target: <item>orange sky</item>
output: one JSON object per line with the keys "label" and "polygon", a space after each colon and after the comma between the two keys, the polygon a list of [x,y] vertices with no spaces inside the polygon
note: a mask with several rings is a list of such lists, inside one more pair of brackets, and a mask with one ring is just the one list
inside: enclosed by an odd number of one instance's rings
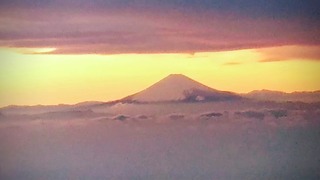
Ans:
{"label": "orange sky", "polygon": [[212,88],[237,92],[246,92],[259,89],[265,89],[285,91],[311,91],[320,89],[319,77],[320,67],[319,9],[320,3],[316,1],[286,0],[281,1],[277,0],[259,1],[255,0],[237,1],[214,0],[210,1],[184,0],[136,0],[132,1],[106,0],[77,1],[73,0],[0,0],[0,107],[13,104],[18,105],[73,103],[92,100],[105,101],[118,99],[143,89],[172,73],[182,73]]}
{"label": "orange sky", "polygon": [[182,73],[204,84],[216,89],[232,91],[241,93],[259,89],[279,90],[288,92],[297,91],[311,91],[320,89],[320,62],[318,46],[280,46],[280,47],[214,52],[206,52],[191,54],[182,53],[170,54],[140,54],[88,55],[66,55],[36,54],[54,50],[54,48],[19,48],[0,48],[0,55],[1,59],[0,66],[0,81],[1,85],[0,96],[0,106],[16,105],[55,104],[64,103],[69,104],[92,100],[105,101],[118,99],[141,90],[156,82],[171,73]]}

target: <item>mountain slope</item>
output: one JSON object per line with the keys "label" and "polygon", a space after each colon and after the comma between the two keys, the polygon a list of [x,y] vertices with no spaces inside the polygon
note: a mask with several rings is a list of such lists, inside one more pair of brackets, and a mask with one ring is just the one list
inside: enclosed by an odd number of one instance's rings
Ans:
{"label": "mountain slope", "polygon": [[202,84],[183,75],[179,74],[171,74],[153,85],[142,91],[135,94],[122,99],[122,101],[143,102],[157,102],[180,101],[213,101],[234,100],[242,98],[234,93],[222,91],[216,90]]}

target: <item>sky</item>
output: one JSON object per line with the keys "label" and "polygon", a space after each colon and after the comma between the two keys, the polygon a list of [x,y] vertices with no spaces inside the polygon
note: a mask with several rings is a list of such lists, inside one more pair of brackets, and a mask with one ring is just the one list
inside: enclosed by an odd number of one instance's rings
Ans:
{"label": "sky", "polygon": [[0,106],[15,105],[56,104],[64,103],[69,104],[90,100],[106,101],[118,99],[141,90],[156,82],[171,73],[182,73],[213,88],[241,93],[259,89],[268,89],[288,92],[299,91],[312,91],[320,89],[320,21],[320,2],[311,0],[228,0],[91,0],[1,0],[0,8]]}

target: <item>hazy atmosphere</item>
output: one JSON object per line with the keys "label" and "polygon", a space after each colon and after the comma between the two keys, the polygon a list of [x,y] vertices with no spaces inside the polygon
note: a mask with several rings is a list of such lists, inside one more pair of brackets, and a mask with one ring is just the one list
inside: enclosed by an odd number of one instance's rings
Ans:
{"label": "hazy atmosphere", "polygon": [[209,0],[89,0],[1,0],[0,6],[0,179],[24,180],[29,179],[114,179],[118,180],[147,179],[211,179],[320,179],[320,66],[320,2],[309,0],[241,0],[237,1]]}
{"label": "hazy atmosphere", "polygon": [[153,0],[149,1],[99,0],[87,1],[61,0],[5,0],[0,2],[0,68],[1,88],[0,95],[1,101],[0,106],[16,105],[58,104],[63,103],[72,104],[84,101],[106,101],[115,100],[143,89],[166,76],[173,73],[185,74],[211,87],[223,90],[243,93],[255,90],[266,89],[289,92],[298,91],[314,91],[320,89],[319,77],[320,59],[318,1],[285,0],[257,1],[225,1],[219,0],[205,1],[185,0],[161,1]]}

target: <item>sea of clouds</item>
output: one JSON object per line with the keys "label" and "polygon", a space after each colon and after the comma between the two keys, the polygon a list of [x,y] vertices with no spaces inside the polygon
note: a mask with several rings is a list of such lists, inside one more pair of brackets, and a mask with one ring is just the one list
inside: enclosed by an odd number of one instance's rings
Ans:
{"label": "sea of clouds", "polygon": [[205,105],[198,109],[193,105],[126,105],[121,104],[112,107],[88,110],[72,110],[26,114],[8,114],[2,112],[0,118],[0,179],[131,179],[276,179],[320,179],[320,112],[318,108],[304,109],[263,108],[259,107],[227,108],[221,105],[217,106]]}

